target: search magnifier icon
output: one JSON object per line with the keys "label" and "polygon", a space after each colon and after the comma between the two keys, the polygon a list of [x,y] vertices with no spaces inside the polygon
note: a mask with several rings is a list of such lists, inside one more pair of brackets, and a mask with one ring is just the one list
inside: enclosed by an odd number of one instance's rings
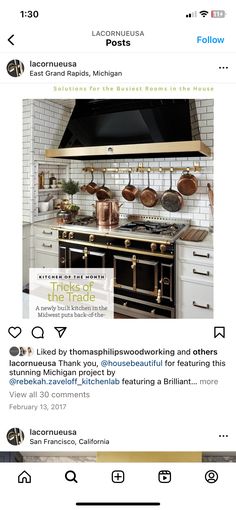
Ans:
{"label": "search magnifier icon", "polygon": [[73,482],[78,483],[77,478],[76,480],[76,475],[75,471],[71,470],[68,470],[65,474],[65,479],[70,482]]}

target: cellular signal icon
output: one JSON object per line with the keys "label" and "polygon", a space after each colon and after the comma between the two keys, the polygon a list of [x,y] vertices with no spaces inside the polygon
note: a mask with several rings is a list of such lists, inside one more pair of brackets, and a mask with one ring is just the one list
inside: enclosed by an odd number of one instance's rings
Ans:
{"label": "cellular signal icon", "polygon": [[197,11],[194,11],[194,12],[186,14],[187,19],[188,18],[197,17]]}
{"label": "cellular signal icon", "polygon": [[202,17],[206,17],[209,13],[208,11],[204,10],[200,11],[199,13]]}

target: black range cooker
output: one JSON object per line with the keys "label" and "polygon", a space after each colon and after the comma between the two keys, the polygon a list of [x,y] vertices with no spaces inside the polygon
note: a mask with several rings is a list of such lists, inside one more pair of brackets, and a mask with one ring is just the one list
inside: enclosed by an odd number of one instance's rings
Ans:
{"label": "black range cooker", "polygon": [[114,289],[115,313],[129,317],[146,318],[175,318],[175,242],[187,225],[178,222],[148,221],[140,219],[132,220],[115,228],[98,228],[92,217],[83,217],[82,221],[77,221],[78,229],[68,225],[59,228],[59,267],[64,268],[89,268],[110,267],[114,269]]}

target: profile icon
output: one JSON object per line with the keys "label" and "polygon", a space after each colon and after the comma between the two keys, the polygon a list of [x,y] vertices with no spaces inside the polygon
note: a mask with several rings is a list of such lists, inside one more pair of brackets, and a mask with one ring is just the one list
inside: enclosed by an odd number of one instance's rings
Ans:
{"label": "profile icon", "polygon": [[18,347],[14,346],[12,346],[9,351],[11,356],[18,356],[20,351]]}
{"label": "profile icon", "polygon": [[7,71],[10,76],[14,77],[18,77],[22,75],[24,71],[24,64],[20,61],[16,59],[9,61],[7,65]]}
{"label": "profile icon", "polygon": [[18,428],[11,428],[7,433],[7,440],[10,444],[14,446],[19,445],[24,441],[24,434],[22,430]]}

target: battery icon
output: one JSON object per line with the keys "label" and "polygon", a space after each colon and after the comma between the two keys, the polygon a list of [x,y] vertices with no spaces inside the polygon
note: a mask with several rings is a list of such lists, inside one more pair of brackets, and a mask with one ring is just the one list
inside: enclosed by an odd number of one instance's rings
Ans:
{"label": "battery icon", "polygon": [[226,11],[224,10],[212,10],[211,13],[211,17],[214,18],[224,18],[226,15]]}

